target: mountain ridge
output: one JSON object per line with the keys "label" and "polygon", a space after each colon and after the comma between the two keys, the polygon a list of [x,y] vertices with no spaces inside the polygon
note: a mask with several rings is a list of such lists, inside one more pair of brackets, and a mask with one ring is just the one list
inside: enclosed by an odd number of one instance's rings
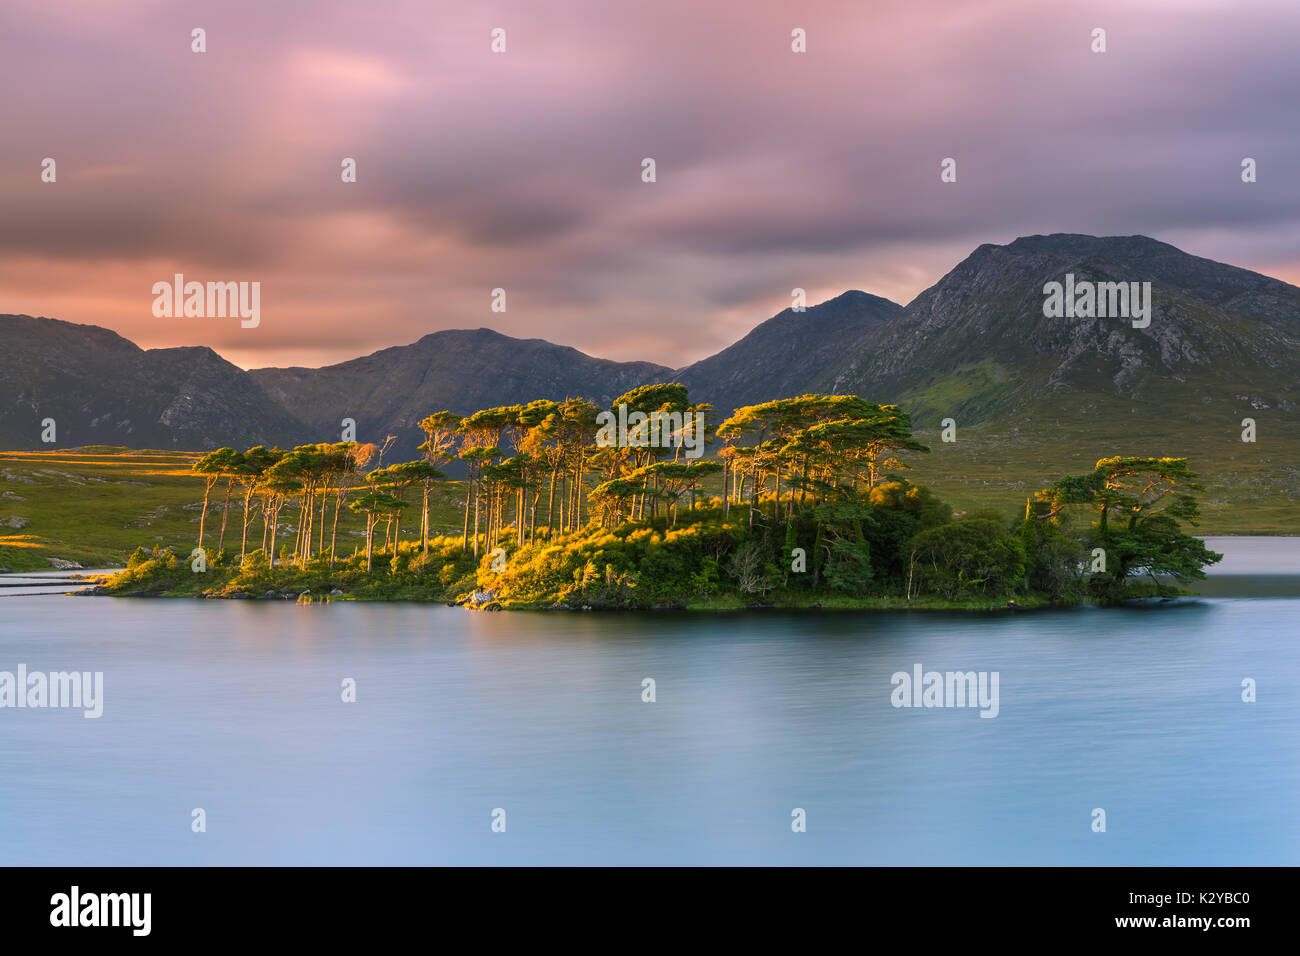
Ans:
{"label": "mountain ridge", "polygon": [[579,396],[607,404],[618,395],[641,384],[670,377],[673,370],[648,362],[623,363],[591,357],[576,349],[537,339],[517,339],[482,327],[474,330],[443,330],[427,334],[409,345],[388,347],[365,356],[317,369],[267,367],[249,371],[252,378],[287,407],[308,408],[307,423],[327,435],[338,431],[343,418],[356,420],[359,434],[397,435],[399,449],[412,452],[422,439],[417,423],[430,413],[445,409],[464,415],[484,407],[513,404],[541,398],[556,400]]}
{"label": "mountain ridge", "polygon": [[[1291,408],[1299,398],[1291,388],[1300,347],[1300,288],[1260,274],[1182,253],[1171,245],[1145,237],[1097,237],[1057,234],[1021,238],[1004,246],[983,244],[893,317],[869,351],[854,355],[817,382],[825,390],[851,392],[870,387],[877,400],[903,403],[923,414],[961,415],[978,423],[1014,407],[1031,408],[1058,392],[1086,393],[1099,399],[1148,398],[1158,389],[1226,391],[1233,388],[1269,392],[1272,406]],[[1152,313],[1149,327],[1138,329],[1124,319],[1097,317],[1050,318],[1043,314],[1044,283],[1063,280],[1069,272],[1079,281],[1151,281]],[[969,353],[968,342],[981,340],[978,357]]]}
{"label": "mountain ridge", "polygon": [[[875,401],[902,404],[919,423],[947,416],[972,425],[1014,418],[1057,420],[1067,405],[1082,414],[1113,415],[1145,402],[1201,406],[1230,401],[1291,415],[1300,404],[1296,369],[1300,346],[1300,289],[1281,280],[1189,254],[1151,237],[1056,233],[1020,237],[1004,245],[984,243],[906,305],[852,289],[798,313],[787,307],[712,356],[676,369],[648,362],[616,362],[537,338],[515,338],[485,327],[433,331],[415,341],[319,368],[298,366],[239,369],[205,346],[144,350],[110,329],[45,317],[0,315],[0,445],[40,448],[40,421],[52,416],[59,425],[59,445],[93,443],[205,448],[227,444],[290,443],[331,439],[351,417],[365,441],[397,434],[401,451],[414,452],[421,417],[444,408],[460,413],[540,398],[584,397],[603,405],[630,388],[658,381],[682,381],[696,401],[711,402],[722,416],[742,404],[812,391],[856,393]],[[1144,330],[1117,318],[1043,316],[1043,283],[1062,280],[1067,271],[1086,281],[1152,281],[1152,321]]]}
{"label": "mountain ridge", "polygon": [[857,290],[850,290],[798,313],[790,307],[758,325],[738,341],[711,356],[677,370],[675,380],[687,385],[692,394],[705,395],[719,410],[731,411],[735,408],[807,391],[806,384],[819,376],[819,368],[834,360],[838,354],[862,347],[904,306],[885,298]]}
{"label": "mountain ridge", "polygon": [[[236,442],[289,442],[303,430],[303,423],[268,396],[248,374],[205,345],[145,350],[109,329],[44,317],[0,314],[0,341],[6,346],[0,357],[0,441],[14,447],[39,449],[77,444],[120,444],[141,447],[206,448]],[[42,441],[49,419],[54,423],[55,443]]]}

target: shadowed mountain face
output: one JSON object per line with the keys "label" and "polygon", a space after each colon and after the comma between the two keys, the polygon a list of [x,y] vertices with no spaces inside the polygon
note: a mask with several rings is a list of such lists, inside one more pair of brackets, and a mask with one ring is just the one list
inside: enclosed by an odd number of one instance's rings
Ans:
{"label": "shadowed mountain face", "polygon": [[727,415],[737,407],[804,393],[830,369],[840,365],[845,355],[867,351],[888,320],[903,307],[887,299],[857,291],[850,291],[798,314],[790,308],[759,325],[746,336],[723,351],[678,371],[676,380],[686,384],[693,398],[713,403],[719,413]]}
{"label": "shadowed mountain face", "polygon": [[423,437],[418,428],[419,420],[440,409],[466,415],[480,409],[544,399],[559,400],[579,396],[603,405],[636,386],[671,379],[672,370],[652,363],[622,363],[593,358],[576,350],[536,339],[518,340],[486,329],[443,331],[427,335],[411,345],[385,349],[367,356],[325,368],[263,368],[250,373],[270,394],[309,423],[316,440],[338,440],[342,419],[355,419],[359,439],[382,441],[386,434],[398,435],[397,452],[413,456]]}
{"label": "shadowed mountain face", "polygon": [[[485,329],[435,332],[413,343],[321,369],[267,368],[245,373],[204,347],[144,351],[107,329],[23,316],[0,316],[0,446],[39,449],[42,418],[57,420],[57,446],[96,443],[190,449],[339,440],[343,418],[355,419],[359,440],[399,436],[393,459],[415,457],[421,418],[443,408],[460,413],[543,398],[583,397],[605,406],[638,384],[678,380],[724,416],[740,405],[809,392],[856,393],[873,401],[902,404],[928,442],[942,417],[999,431],[1068,438],[1081,448],[1108,433],[1131,438],[1138,426],[1162,440],[1159,453],[1179,453],[1197,433],[1230,435],[1243,416],[1258,416],[1274,435],[1300,434],[1300,289],[1259,274],[1188,255],[1149,238],[1052,235],[981,247],[905,307],[856,290],[798,313],[786,309],[722,352],[677,371],[650,363],[606,361],[540,340],[517,340]],[[1149,326],[1135,329],[1127,317],[1045,317],[1044,286],[1069,274],[1078,282],[1151,282],[1153,305]]]}
{"label": "shadowed mountain face", "polygon": [[[205,347],[144,350],[107,329],[44,318],[0,314],[0,446],[19,449],[45,449],[86,444],[112,444],[143,448],[207,449],[228,445],[286,443],[305,433],[305,426],[265,393],[250,375]],[[42,442],[43,420],[55,420],[55,443]]]}
{"label": "shadowed mountain face", "polygon": [[[972,423],[1038,410],[1058,419],[1113,407],[1201,407],[1225,403],[1295,412],[1300,396],[1296,389],[1300,336],[1300,289],[1275,279],[1183,253],[1173,246],[1140,236],[1104,238],[1063,234],[1022,238],[1004,246],[984,245],[895,316],[868,349],[857,350],[816,382],[819,389],[868,395],[875,401],[903,403],[914,416],[950,416]],[[1045,284],[1064,281],[1068,272],[1077,282],[1150,282],[1153,305],[1149,326],[1140,329],[1121,317],[1045,317]]]}

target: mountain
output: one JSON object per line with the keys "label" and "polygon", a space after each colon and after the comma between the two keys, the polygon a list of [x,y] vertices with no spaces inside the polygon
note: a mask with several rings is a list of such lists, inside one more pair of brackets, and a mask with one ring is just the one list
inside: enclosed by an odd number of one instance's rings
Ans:
{"label": "mountain", "polygon": [[[924,441],[933,442],[943,417],[1022,444],[1056,437],[1077,448],[1074,458],[1136,446],[1181,454],[1206,441],[1197,453],[1226,456],[1242,451],[1234,432],[1244,416],[1261,419],[1260,452],[1281,456],[1277,481],[1288,486],[1299,481],[1284,465],[1289,440],[1300,444],[1300,289],[1275,279],[1192,255],[1150,238],[1055,234],[981,246],[906,306],[854,290],[798,313],[786,309],[712,357],[675,371],[652,363],[605,361],[537,339],[519,340],[485,329],[434,332],[412,343],[320,369],[268,367],[245,373],[206,348],[143,350],[107,329],[27,316],[0,316],[0,446],[40,449],[40,421],[49,416],[58,422],[58,446],[95,443],[196,449],[262,443],[287,445],[338,438],[343,418],[353,418],[362,441],[398,435],[397,455],[414,456],[420,418],[441,408],[463,413],[496,405],[579,396],[604,404],[637,385],[678,379],[724,415],[741,405],[808,392],[853,393],[906,408]],[[1044,286],[1071,273],[1077,282],[1150,282],[1154,305],[1149,326],[1136,329],[1127,318],[1045,317]],[[1034,459],[1045,463],[1061,456],[1055,451]]]}
{"label": "mountain", "polygon": [[[305,433],[305,426],[269,397],[247,372],[228,362],[207,347],[144,350],[108,329],[25,315],[0,315],[0,447],[34,449],[89,444],[111,444],[137,447],[196,449],[290,441]],[[54,418],[56,443],[42,443],[43,420]]]}
{"label": "mountain", "polygon": [[[1141,236],[1103,238],[1058,234],[1020,238],[1004,246],[984,244],[890,319],[868,348],[849,353],[809,384],[820,390],[869,395],[876,401],[902,403],[917,418],[948,416],[970,423],[1030,416],[1047,421],[1121,409],[1177,410],[1182,419],[1225,406],[1295,412],[1299,401],[1297,366],[1300,362],[1300,288],[1242,269],[1186,254],[1171,245]],[[1125,318],[1045,317],[1045,284],[1064,281],[1068,272],[1077,282],[1150,282],[1153,305],[1149,327],[1137,328]]]}
{"label": "mountain", "polygon": [[387,434],[398,435],[397,451],[413,455],[422,439],[417,423],[430,413],[445,409],[464,415],[482,408],[546,399],[582,397],[603,405],[636,386],[670,379],[673,370],[647,362],[623,363],[593,358],[577,350],[536,339],[518,340],[487,329],[442,331],[427,335],[412,344],[384,349],[367,356],[323,368],[264,368],[251,371],[252,378],[289,411],[307,421],[315,441],[339,434],[342,418],[353,418],[357,424],[357,436],[379,441]]}
{"label": "mountain", "polygon": [[807,392],[810,384],[823,378],[826,370],[840,364],[843,355],[865,352],[886,325],[903,307],[887,299],[859,291],[849,291],[800,313],[787,309],[764,322],[734,344],[716,354],[678,371],[675,380],[687,385],[692,396],[712,403],[724,416],[738,407]]}

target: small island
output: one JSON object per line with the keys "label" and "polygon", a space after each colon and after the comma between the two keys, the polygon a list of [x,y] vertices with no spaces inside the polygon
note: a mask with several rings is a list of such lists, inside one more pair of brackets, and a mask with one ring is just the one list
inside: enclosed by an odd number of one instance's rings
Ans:
{"label": "small island", "polygon": [[[279,448],[218,449],[193,462],[204,489],[196,546],[188,556],[169,547],[139,548],[96,594],[252,599],[434,601],[480,609],[626,609],[857,608],[1016,609],[1173,596],[1222,557],[1182,528],[1197,521],[1196,478],[1184,458],[1116,457],[1099,460],[1091,472],[1064,476],[1028,498],[1022,515],[987,509],[961,513],[903,475],[908,457],[930,451],[914,439],[907,413],[851,395],[805,395],[743,407],[714,427],[711,406],[691,403],[685,386],[673,383],[636,387],[603,410],[585,399],[543,400],[458,415],[444,410],[423,419],[419,459],[384,465],[385,445],[347,441]],[[459,514],[459,528],[433,527],[436,512]]]}

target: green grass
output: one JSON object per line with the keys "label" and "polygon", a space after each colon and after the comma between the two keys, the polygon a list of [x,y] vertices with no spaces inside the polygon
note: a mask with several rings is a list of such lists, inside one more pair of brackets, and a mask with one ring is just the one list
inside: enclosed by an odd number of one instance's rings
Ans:
{"label": "green grass", "polygon": [[1040,425],[1017,432],[958,427],[956,443],[941,443],[938,427],[917,429],[916,438],[931,448],[931,453],[910,456],[912,471],[903,473],[911,481],[928,486],[958,512],[990,507],[1022,518],[1027,497],[1061,475],[1091,471],[1098,459],[1120,455],[1186,457],[1205,489],[1199,496],[1202,518],[1198,526],[1187,530],[1199,535],[1291,535],[1300,533],[1300,439],[1264,431],[1256,443],[1241,443],[1239,429],[1205,427],[1182,437],[1177,447],[1144,429],[1141,421],[1117,423],[1099,437],[1097,424],[1066,419],[1048,429]]}
{"label": "green grass", "polygon": [[[187,555],[197,541],[204,482],[189,471],[197,453],[126,449],[92,445],[76,450],[40,452],[0,452],[0,567],[15,571],[50,569],[51,557],[76,562],[88,567],[121,567],[136,548],[170,547]],[[349,554],[363,542],[363,523],[346,509],[340,517],[338,551]],[[432,510],[431,523],[436,531],[460,529],[462,512],[453,502],[440,500]],[[207,523],[207,547],[215,548],[220,527],[224,487],[214,491]],[[232,501],[225,548],[238,552],[242,519],[238,488]],[[279,541],[292,543],[299,510],[291,505],[282,512]],[[260,547],[262,528],[259,514],[249,525],[250,550]],[[419,527],[414,511],[403,527]],[[28,523],[18,529],[8,524],[15,517]]]}

